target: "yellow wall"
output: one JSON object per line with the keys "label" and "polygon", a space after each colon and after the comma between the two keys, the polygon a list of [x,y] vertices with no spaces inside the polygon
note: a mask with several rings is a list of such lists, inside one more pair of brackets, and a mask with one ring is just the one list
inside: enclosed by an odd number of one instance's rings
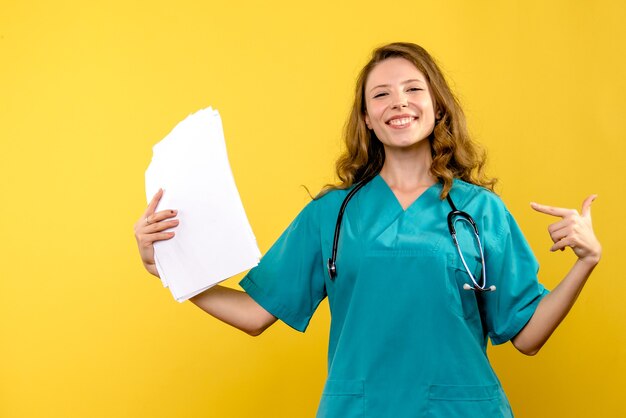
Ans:
{"label": "yellow wall", "polygon": [[546,227],[551,220],[530,210],[528,201],[577,207],[588,193],[600,194],[593,207],[595,227],[604,247],[604,258],[570,315],[538,357],[526,358],[509,345],[490,349],[491,357],[518,417],[626,417],[623,392],[626,369],[626,284],[619,255],[624,249],[624,208],[626,136],[626,60],[624,56],[626,8],[621,1],[439,1],[399,3],[379,1],[264,2],[158,1],[0,1],[0,417],[312,417],[324,382],[328,313],[323,304],[304,336],[279,323],[257,340],[222,325],[187,303],[180,305],[140,265],[131,228],[145,207],[143,175],[151,157],[151,147],[190,112],[212,104],[222,113],[233,172],[263,252],[308,200],[301,184],[315,190],[333,178],[333,164],[356,73],[373,47],[396,39],[420,43],[439,58],[462,100],[474,135],[489,149],[491,173],[501,178],[500,192],[524,230],[541,263],[541,280],[552,289],[573,262],[572,252],[551,254]]}

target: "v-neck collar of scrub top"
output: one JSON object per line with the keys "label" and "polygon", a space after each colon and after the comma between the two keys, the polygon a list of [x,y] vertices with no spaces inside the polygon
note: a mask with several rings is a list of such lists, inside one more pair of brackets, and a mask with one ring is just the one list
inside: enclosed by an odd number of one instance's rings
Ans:
{"label": "v-neck collar of scrub top", "polygon": [[397,204],[399,210],[405,213],[412,211],[415,206],[419,207],[422,196],[426,195],[432,190],[436,189],[441,190],[441,183],[437,182],[428,187],[410,204],[405,208],[403,208],[398,198],[384,178],[383,178],[380,173],[372,179],[372,182],[380,183],[380,187],[386,191],[390,196],[391,200]]}
{"label": "v-neck collar of scrub top", "polygon": [[363,242],[370,242],[377,241],[388,249],[395,248],[404,241],[402,237],[412,237],[409,241],[413,243],[415,238],[432,230],[432,223],[441,221],[444,226],[446,213],[433,208],[442,207],[442,201],[438,198],[443,186],[439,182],[434,184],[427,189],[413,202],[404,210],[394,193],[379,173],[355,195],[356,201],[355,209],[358,221],[358,228]]}

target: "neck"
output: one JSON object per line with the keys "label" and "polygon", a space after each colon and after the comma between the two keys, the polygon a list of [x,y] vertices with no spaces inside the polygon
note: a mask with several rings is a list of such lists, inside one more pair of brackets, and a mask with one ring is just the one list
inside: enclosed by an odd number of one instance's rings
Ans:
{"label": "neck", "polygon": [[436,183],[437,179],[430,174],[430,169],[432,162],[431,148],[427,140],[421,146],[414,149],[385,149],[385,161],[381,170],[380,174],[387,183],[393,188],[406,190],[424,187],[428,187]]}

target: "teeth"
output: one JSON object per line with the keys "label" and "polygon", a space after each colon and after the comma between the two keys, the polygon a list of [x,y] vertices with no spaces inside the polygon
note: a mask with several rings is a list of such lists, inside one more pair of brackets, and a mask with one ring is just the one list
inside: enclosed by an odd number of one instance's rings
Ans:
{"label": "teeth", "polygon": [[412,118],[410,117],[405,117],[407,118],[395,119],[394,119],[390,121],[389,122],[390,125],[400,126],[401,125],[405,125],[410,123]]}

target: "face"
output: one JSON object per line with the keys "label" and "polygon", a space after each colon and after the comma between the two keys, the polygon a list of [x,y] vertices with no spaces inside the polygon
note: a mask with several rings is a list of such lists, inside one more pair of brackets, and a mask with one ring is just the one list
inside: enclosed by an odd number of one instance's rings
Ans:
{"label": "face", "polygon": [[368,76],[365,86],[365,98],[366,110],[365,121],[368,128],[373,130],[386,149],[410,149],[428,143],[427,139],[433,131],[435,123],[435,109],[426,78],[410,61],[400,57],[386,59],[375,66]]}

